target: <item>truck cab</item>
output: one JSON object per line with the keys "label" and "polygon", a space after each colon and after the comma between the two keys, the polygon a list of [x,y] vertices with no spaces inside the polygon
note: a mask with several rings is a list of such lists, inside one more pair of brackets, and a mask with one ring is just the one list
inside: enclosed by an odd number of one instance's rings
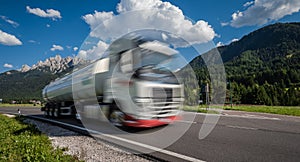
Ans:
{"label": "truck cab", "polygon": [[110,120],[117,123],[121,123],[128,126],[141,127],[151,127],[164,124],[167,124],[176,119],[184,99],[183,86],[179,81],[175,74],[174,70],[169,69],[169,64],[173,62],[179,52],[158,41],[146,41],[141,43],[141,42],[133,48],[121,52],[112,73],[111,82],[112,94],[119,109],[111,113]]}

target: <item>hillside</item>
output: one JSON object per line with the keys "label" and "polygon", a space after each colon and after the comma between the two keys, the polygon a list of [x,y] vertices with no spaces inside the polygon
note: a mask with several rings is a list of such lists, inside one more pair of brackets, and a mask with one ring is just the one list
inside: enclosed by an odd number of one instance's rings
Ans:
{"label": "hillside", "polygon": [[[230,88],[233,95],[233,99],[235,103],[254,104],[281,105],[300,105],[300,39],[300,23],[279,23],[267,26],[266,26],[247,35],[238,41],[226,46],[220,47],[218,49],[223,60],[227,75],[227,80],[231,82]],[[201,55],[192,61],[191,66],[195,69],[197,77],[201,78],[200,85],[208,81],[208,76]]]}
{"label": "hillside", "polygon": [[241,55],[243,52],[248,51],[265,50],[267,51],[260,51],[259,55],[263,62],[273,57],[280,57],[285,55],[291,52],[295,52],[294,50],[300,50],[300,23],[275,23],[277,24],[270,25],[257,30],[245,36],[238,41],[234,42],[227,46],[220,47],[219,50],[222,55],[223,61],[226,62],[231,60],[236,57]]}
{"label": "hillside", "polygon": [[83,64],[84,62],[76,58],[69,57],[63,58],[58,55],[50,58],[43,61],[38,61],[35,65],[29,66],[24,64],[19,71],[14,70],[10,71],[0,74],[0,98],[3,99],[3,102],[10,102],[14,100],[18,102],[27,102],[32,99],[38,100],[42,100],[42,89],[53,80],[58,77],[61,76],[67,72],[71,71],[74,65]]}
{"label": "hillside", "polygon": [[42,99],[41,92],[45,85],[49,83],[49,82],[57,77],[57,76],[48,72],[44,72],[36,70],[31,70],[27,72],[7,72],[0,75],[0,92],[1,92],[0,96],[3,100],[3,102],[9,102],[13,100],[15,100],[19,102],[26,102],[30,100],[31,99],[41,100]]}

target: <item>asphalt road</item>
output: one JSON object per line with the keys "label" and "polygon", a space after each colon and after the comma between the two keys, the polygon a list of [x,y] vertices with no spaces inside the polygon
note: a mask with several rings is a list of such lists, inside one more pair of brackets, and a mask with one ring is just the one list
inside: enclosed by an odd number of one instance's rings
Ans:
{"label": "asphalt road", "polygon": [[[217,125],[208,137],[202,140],[198,140],[197,137],[199,131],[199,127],[201,127],[201,122],[192,125],[192,126],[185,136],[184,136],[168,149],[174,151],[176,150],[182,154],[193,156],[206,161],[300,161],[300,121],[290,121],[250,118],[240,117],[224,117],[226,116],[220,118]],[[202,121],[203,116],[199,115],[197,121]]]}
{"label": "asphalt road", "polygon": [[[166,150],[183,155],[206,161],[296,161],[300,161],[300,118],[280,115],[276,115],[257,113],[240,112],[230,111],[224,111],[213,131],[205,138],[201,140],[198,137],[199,131],[203,123],[205,116],[204,114],[197,114],[195,119],[188,131],[178,140],[173,144],[165,149]],[[20,108],[23,114],[42,116],[40,110],[36,108]],[[152,155],[170,161],[182,161],[181,160],[155,152],[150,154]],[[0,112],[5,113],[16,113],[18,108],[0,108]],[[61,121],[76,124],[75,120],[64,119]]]}

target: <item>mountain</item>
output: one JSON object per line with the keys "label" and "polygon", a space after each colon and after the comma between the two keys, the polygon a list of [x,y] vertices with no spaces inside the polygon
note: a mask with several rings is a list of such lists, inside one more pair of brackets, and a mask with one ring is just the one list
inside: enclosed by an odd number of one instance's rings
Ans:
{"label": "mountain", "polygon": [[[228,45],[217,48],[223,60],[227,76],[227,80],[231,81],[230,87],[236,103],[255,104],[280,105],[300,105],[300,23],[277,23],[262,28],[250,33],[239,40]],[[197,75],[202,80],[198,81],[200,85],[210,81],[208,79],[208,74],[201,56],[199,56],[190,63]],[[210,56],[210,51],[202,56],[205,57]]]}
{"label": "mountain", "polygon": [[87,63],[86,62],[78,58],[69,57],[63,58],[59,55],[54,56],[56,57],[51,57],[43,61],[39,61],[35,64],[31,66],[23,65],[21,69],[8,71],[4,73],[0,74],[0,98],[5,102],[10,102],[14,100],[21,102],[27,102],[32,99],[42,100],[42,95],[41,93],[43,88],[53,80],[58,77],[63,75],[66,73],[71,71],[74,66],[79,65]]}
{"label": "mountain", "polygon": [[[288,57],[290,57],[295,53],[299,52],[300,46],[300,23],[275,23],[277,24],[270,25],[262,28],[250,33],[242,38],[238,41],[233,42],[229,45],[218,47],[217,49],[220,53],[224,63],[232,61],[234,59],[239,59],[244,52],[251,51],[255,51],[258,53],[254,54],[262,60],[260,61],[267,61],[275,57],[281,57],[285,55]],[[200,56],[195,58],[195,59],[191,61],[190,65],[197,68],[201,67],[204,63]]]}
{"label": "mountain", "polygon": [[225,62],[229,61],[235,57],[240,56],[243,52],[248,51],[253,51],[262,49],[269,50],[268,53],[264,52],[265,53],[260,53],[262,61],[266,61],[271,58],[274,57],[282,56],[291,52],[295,52],[292,50],[296,50],[300,49],[300,23],[275,23],[277,24],[270,25],[257,30],[245,36],[238,41],[234,42],[227,46],[220,47],[219,50],[222,55],[223,61]]}
{"label": "mountain", "polygon": [[43,62],[44,61],[39,61],[31,67],[25,64],[25,65],[21,66],[23,67],[19,70],[22,72],[27,72],[31,70],[36,70],[44,72],[49,72],[53,74],[60,73],[73,66],[76,65],[82,61],[82,60],[76,57],[73,57],[75,58],[69,56],[65,58],[63,58],[59,55],[54,56],[56,57],[51,57],[47,59]]}

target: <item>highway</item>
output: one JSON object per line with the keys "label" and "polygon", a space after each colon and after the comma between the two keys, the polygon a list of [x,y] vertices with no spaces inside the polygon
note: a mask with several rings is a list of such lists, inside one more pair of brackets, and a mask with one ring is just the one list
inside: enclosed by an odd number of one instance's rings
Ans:
{"label": "highway", "polygon": [[[164,149],[167,154],[160,152],[149,153],[153,156],[168,161],[181,161],[185,160],[190,161],[198,160],[205,161],[296,161],[300,161],[300,118],[298,117],[268,114],[230,111],[224,111],[221,116],[217,124],[211,133],[205,138],[201,140],[198,138],[199,132],[206,114],[197,114],[195,119],[186,133],[174,143],[168,147]],[[20,108],[23,115],[30,115],[42,117],[40,109],[34,108]],[[18,108],[0,108],[0,113],[16,113]],[[82,125],[71,119],[60,119],[60,121],[75,125],[81,127]]]}

